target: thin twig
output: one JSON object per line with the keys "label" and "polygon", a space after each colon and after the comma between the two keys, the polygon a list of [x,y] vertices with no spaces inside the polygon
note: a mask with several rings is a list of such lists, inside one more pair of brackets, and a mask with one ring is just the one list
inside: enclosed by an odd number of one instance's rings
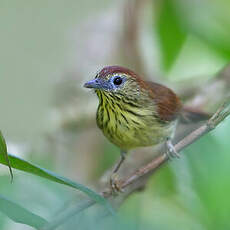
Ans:
{"label": "thin twig", "polygon": [[[201,137],[217,127],[226,117],[230,115],[230,97],[226,101],[207,122],[186,136],[181,140],[174,146],[176,151],[179,152],[186,147],[193,143]],[[123,190],[130,187],[131,184],[138,186],[133,186],[130,190],[126,191],[125,197],[129,195],[140,188],[140,186],[143,186],[142,179],[145,175],[150,175],[164,163],[166,163],[169,159],[167,153],[161,154],[146,165],[138,170],[130,176],[122,180],[118,181],[119,187]],[[70,218],[89,207],[95,204],[96,202],[92,200],[87,200],[81,203],[74,208],[71,209],[59,216],[52,222],[40,229],[42,230],[53,230],[65,222]],[[110,199],[112,203],[115,198],[110,188],[100,194],[107,198],[111,198]],[[117,196],[121,195],[123,194],[119,194]],[[143,182],[146,183],[146,181]]]}

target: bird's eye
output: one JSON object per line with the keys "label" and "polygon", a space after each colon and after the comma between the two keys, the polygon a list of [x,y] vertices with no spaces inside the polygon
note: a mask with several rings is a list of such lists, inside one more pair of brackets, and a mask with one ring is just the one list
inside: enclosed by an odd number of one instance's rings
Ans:
{"label": "bird's eye", "polygon": [[115,77],[113,81],[114,84],[116,85],[120,85],[122,82],[122,78],[118,76],[119,77]]}

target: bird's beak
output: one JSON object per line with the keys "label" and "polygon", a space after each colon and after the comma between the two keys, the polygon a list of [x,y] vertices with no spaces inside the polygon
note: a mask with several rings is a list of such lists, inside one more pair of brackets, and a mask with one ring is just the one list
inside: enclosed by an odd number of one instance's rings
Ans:
{"label": "bird's beak", "polygon": [[105,84],[105,81],[104,80],[99,78],[96,78],[92,80],[85,83],[84,86],[85,88],[89,88],[100,89],[104,88]]}
{"label": "bird's beak", "polygon": [[101,81],[98,81],[100,80],[96,78],[96,79],[91,80],[85,83],[84,86],[86,88],[95,88],[96,89],[101,88]]}

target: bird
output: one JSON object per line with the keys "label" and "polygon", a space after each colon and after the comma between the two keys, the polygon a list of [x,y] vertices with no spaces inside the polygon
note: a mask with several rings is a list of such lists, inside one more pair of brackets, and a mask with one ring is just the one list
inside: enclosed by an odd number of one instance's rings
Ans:
{"label": "bird", "polygon": [[[125,159],[127,152],[138,147],[153,146],[157,145],[161,143],[166,143],[169,156],[178,157],[179,155],[175,150],[171,141],[175,133],[176,125],[178,120],[186,110],[183,106],[181,101],[177,95],[172,90],[165,86],[155,82],[146,81],[139,75],[133,71],[125,67],[119,66],[106,66],[97,73],[94,79],[85,83],[83,87],[93,89],[99,98],[99,103],[96,115],[96,121],[97,125],[102,131],[106,138],[120,149],[121,156],[119,161],[113,171],[110,181],[112,188],[119,190],[115,180],[118,171]],[[195,117],[204,114],[188,111]]]}

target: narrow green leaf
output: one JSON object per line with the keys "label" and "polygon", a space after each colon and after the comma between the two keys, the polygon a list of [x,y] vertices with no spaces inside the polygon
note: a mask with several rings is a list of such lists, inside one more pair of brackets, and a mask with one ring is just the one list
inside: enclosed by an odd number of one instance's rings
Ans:
{"label": "narrow green leaf", "polygon": [[13,174],[10,162],[8,156],[7,147],[6,142],[3,136],[1,130],[0,132],[0,154],[2,154],[5,159],[6,162],[8,167],[9,167],[9,169],[11,177],[11,183],[13,180]]}
{"label": "narrow green leaf", "polygon": [[25,224],[33,227],[38,229],[39,228],[43,227],[45,224],[49,224],[48,223],[46,220],[39,216],[29,211],[21,206],[10,200],[0,195],[0,211],[3,213],[15,222]]}
{"label": "narrow green leaf", "polygon": [[177,10],[175,1],[171,0],[162,0],[161,3],[160,7],[160,11],[157,18],[156,25],[156,29],[158,34],[160,46],[161,48],[163,67],[166,71],[170,70],[176,59],[184,43],[186,38],[186,34],[181,25],[181,19],[179,14]]}
{"label": "narrow green leaf", "polygon": [[[39,176],[58,183],[66,185],[81,191],[89,196],[90,198],[103,205],[113,214],[113,210],[111,206],[107,200],[102,196],[96,192],[85,186],[81,184],[75,182],[67,178],[61,176],[53,172],[46,169],[40,167],[27,161],[15,156],[11,154],[8,154],[11,164],[12,168],[13,168]],[[0,156],[0,163],[6,165],[7,165],[7,162],[5,158],[1,155]]]}

